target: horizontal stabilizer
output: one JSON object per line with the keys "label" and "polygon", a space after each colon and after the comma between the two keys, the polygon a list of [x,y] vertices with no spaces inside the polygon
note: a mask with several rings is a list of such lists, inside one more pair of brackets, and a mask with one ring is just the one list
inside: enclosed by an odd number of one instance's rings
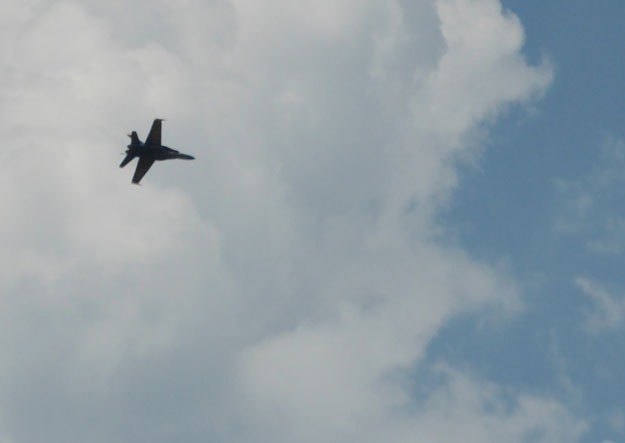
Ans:
{"label": "horizontal stabilizer", "polygon": [[120,168],[122,168],[128,164],[128,163],[134,159],[135,155],[133,154],[127,154],[126,156],[120,165]]}

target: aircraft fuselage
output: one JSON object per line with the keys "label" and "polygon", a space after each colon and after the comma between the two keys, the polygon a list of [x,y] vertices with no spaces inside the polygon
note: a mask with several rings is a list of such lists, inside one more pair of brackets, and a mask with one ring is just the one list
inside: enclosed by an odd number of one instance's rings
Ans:
{"label": "aircraft fuselage", "polygon": [[182,154],[178,151],[169,147],[160,145],[147,145],[142,143],[140,146],[136,147],[137,146],[128,145],[130,152],[134,155],[139,157],[146,156],[158,161],[172,159],[185,159],[192,160],[195,158],[189,155]]}

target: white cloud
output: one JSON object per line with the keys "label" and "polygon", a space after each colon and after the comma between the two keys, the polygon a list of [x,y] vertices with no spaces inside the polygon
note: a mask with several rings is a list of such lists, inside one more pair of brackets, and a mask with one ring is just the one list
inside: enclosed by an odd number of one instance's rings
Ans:
{"label": "white cloud", "polygon": [[608,421],[610,428],[614,431],[621,433],[625,432],[625,416],[622,410],[616,410],[609,415]]}
{"label": "white cloud", "polygon": [[617,138],[609,138],[600,145],[597,157],[589,172],[573,180],[556,180],[555,184],[559,205],[555,221],[555,229],[560,235],[574,236],[576,240],[580,240],[585,248],[594,254],[605,255],[621,255],[625,249],[625,215],[620,209],[619,203],[623,196],[619,191],[623,188],[625,177],[623,170],[625,155],[625,143]]}
{"label": "white cloud", "polygon": [[586,324],[589,330],[596,332],[606,330],[610,330],[621,327],[625,320],[625,300],[622,300],[615,296],[610,294],[599,285],[591,280],[580,276],[576,281],[577,286],[583,291],[583,293],[593,301],[593,308],[592,312],[588,314]]}
{"label": "white cloud", "polygon": [[[477,441],[574,440],[583,428],[561,407],[550,400],[512,393],[514,408],[503,411],[502,390],[453,372],[425,400],[415,398],[403,374],[424,363],[426,346],[448,319],[465,312],[513,311],[519,304],[513,281],[460,250],[439,244],[435,216],[456,186],[455,167],[459,157],[469,156],[484,126],[512,104],[529,102],[543,93],[551,78],[549,66],[528,66],[520,53],[523,41],[521,24],[494,0],[321,2],[251,1],[160,1],[149,3],[7,2],[0,44],[4,149],[1,156],[0,231],[3,292],[0,297],[0,410],[9,438],[16,441],[121,440],[258,441],[379,440],[390,434],[397,441],[431,440],[450,441],[469,432]],[[144,136],[153,117],[166,117],[165,142],[197,156],[196,162],[156,164],[139,188],[129,185],[131,171],[118,169],[125,131],[135,128]],[[421,401],[426,409],[412,410]]]}
{"label": "white cloud", "polygon": [[425,429],[423,435],[425,440],[434,441],[538,441],[576,441],[585,429],[586,425],[577,421],[561,405],[551,400],[529,395],[515,395],[493,384],[477,381],[453,371],[445,371],[447,384],[431,396],[425,404],[425,414],[419,422],[414,424],[416,429]]}

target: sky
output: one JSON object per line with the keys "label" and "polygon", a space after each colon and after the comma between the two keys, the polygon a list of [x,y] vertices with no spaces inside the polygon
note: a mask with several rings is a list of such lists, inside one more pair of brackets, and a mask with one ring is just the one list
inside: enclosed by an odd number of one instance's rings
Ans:
{"label": "sky", "polygon": [[[617,443],[625,440],[624,365],[625,284],[620,265],[625,249],[623,113],[622,2],[487,0],[300,0],[210,0],[100,1],[5,0],[0,7],[0,135],[0,372],[0,443],[148,441],[155,442],[554,442]],[[156,163],[138,186],[130,184],[134,164],[118,169],[132,129],[144,139],[154,118],[163,118],[163,142],[197,159]]]}

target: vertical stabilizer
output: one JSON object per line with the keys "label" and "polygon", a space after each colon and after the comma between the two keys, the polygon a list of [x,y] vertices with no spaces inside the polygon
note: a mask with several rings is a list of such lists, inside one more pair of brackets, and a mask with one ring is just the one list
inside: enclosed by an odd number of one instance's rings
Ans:
{"label": "vertical stabilizer", "polygon": [[136,131],[132,131],[132,132],[129,136],[131,139],[131,146],[133,147],[137,147],[141,145],[141,143],[139,139]]}

